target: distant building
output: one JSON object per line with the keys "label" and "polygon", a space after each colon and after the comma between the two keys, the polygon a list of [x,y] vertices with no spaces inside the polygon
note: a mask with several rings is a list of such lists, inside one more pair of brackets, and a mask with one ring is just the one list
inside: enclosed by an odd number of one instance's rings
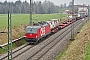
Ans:
{"label": "distant building", "polygon": [[81,17],[83,15],[88,15],[88,5],[87,7],[84,3],[83,5],[74,5],[74,7],[77,11],[78,15],[79,13]]}

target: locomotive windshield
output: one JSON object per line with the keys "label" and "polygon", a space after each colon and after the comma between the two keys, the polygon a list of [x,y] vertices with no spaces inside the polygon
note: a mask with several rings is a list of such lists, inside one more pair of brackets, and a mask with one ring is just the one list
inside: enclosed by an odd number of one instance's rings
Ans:
{"label": "locomotive windshield", "polygon": [[37,33],[37,28],[27,28],[26,31],[26,33]]}

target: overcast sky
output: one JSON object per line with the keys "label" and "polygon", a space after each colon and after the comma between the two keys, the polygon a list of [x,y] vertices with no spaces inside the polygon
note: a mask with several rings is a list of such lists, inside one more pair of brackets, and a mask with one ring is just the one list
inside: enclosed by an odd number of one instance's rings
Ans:
{"label": "overcast sky", "polygon": [[[71,0],[47,0],[52,2],[56,5],[59,5],[65,3],[69,4],[70,1],[73,1]],[[90,5],[90,0],[74,0],[75,4],[83,4]],[[6,0],[11,2],[14,1],[14,2],[18,0]],[[42,2],[46,0],[32,0],[35,1],[42,1]],[[0,0],[2,2],[6,1],[4,0]],[[31,0],[26,0],[27,1],[29,2]],[[25,1],[25,0],[21,0],[21,1]]]}

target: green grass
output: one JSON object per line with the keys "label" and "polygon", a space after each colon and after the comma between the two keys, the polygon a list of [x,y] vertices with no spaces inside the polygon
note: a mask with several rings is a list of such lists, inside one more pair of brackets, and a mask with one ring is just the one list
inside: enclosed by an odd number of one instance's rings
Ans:
{"label": "green grass", "polygon": [[[1,49],[0,50],[0,54],[2,54],[8,52],[8,46],[9,45],[5,46]],[[16,48],[16,44],[14,42],[12,45],[13,48],[12,49]]]}
{"label": "green grass", "polygon": [[[20,24],[24,24],[25,25],[30,23],[30,15],[28,14],[12,14],[12,26],[16,26],[17,28]],[[44,21],[52,19],[60,19],[60,14],[33,14],[33,22]],[[8,17],[7,16],[9,15],[5,14],[0,14],[0,29],[5,28],[3,27],[7,28],[8,24],[7,21],[8,23]],[[66,18],[67,15],[62,15],[63,19]]]}
{"label": "green grass", "polygon": [[57,55],[55,60],[61,60],[63,56],[64,57],[66,55],[65,51],[69,48],[65,48],[62,52]]}
{"label": "green grass", "polygon": [[[12,43],[12,49],[18,48],[17,47],[22,45],[26,43],[26,42],[27,41],[23,40],[18,41],[20,42]],[[2,49],[0,49],[0,55],[6,53],[8,50],[8,45],[6,46]]]}
{"label": "green grass", "polygon": [[86,46],[85,55],[85,60],[90,60],[90,43],[89,41],[87,48]]}
{"label": "green grass", "polygon": [[57,55],[59,56],[56,56],[56,60],[61,60],[59,59],[63,56],[63,52],[62,52]]}

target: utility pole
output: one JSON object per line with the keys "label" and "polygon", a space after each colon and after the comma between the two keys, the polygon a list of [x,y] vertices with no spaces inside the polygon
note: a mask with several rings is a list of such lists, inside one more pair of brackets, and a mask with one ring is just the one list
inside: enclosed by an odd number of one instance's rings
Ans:
{"label": "utility pole", "polygon": [[12,60],[12,30],[11,17],[11,13],[9,9],[8,14],[8,60]]}
{"label": "utility pole", "polygon": [[50,2],[49,5],[49,9],[48,13],[50,14],[51,13],[50,10]]}
{"label": "utility pole", "polygon": [[8,60],[12,60],[12,29],[11,16],[11,7],[9,3],[8,15]]}
{"label": "utility pole", "polygon": [[[74,23],[72,23],[71,26],[71,40],[74,40]],[[74,0],[72,0],[72,22],[74,18]]]}
{"label": "utility pole", "polygon": [[61,16],[60,21],[61,23],[62,19],[62,5],[61,7],[61,12],[60,10],[61,15],[59,16]]}
{"label": "utility pole", "polygon": [[88,21],[90,16],[89,13],[89,4],[88,6]]}
{"label": "utility pole", "polygon": [[32,20],[32,0],[30,0],[30,25],[32,26],[33,25]]}

